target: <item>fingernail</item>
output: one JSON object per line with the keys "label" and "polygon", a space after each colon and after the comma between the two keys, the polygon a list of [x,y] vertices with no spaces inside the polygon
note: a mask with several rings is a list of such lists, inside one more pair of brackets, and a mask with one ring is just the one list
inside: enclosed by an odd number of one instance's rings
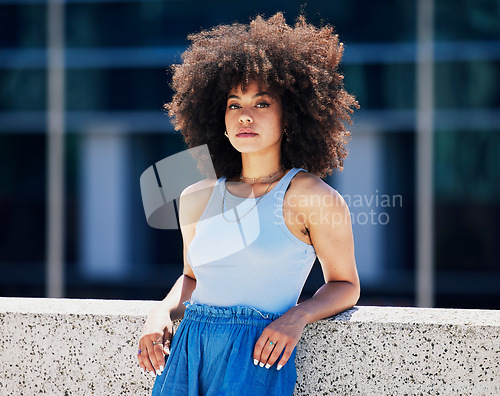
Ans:
{"label": "fingernail", "polygon": [[161,372],[158,368],[156,371],[156,375],[159,375],[157,376],[161,375]]}
{"label": "fingernail", "polygon": [[277,366],[277,370],[280,370],[283,366],[280,364]]}
{"label": "fingernail", "polygon": [[258,360],[256,359],[254,359],[254,365],[257,365],[258,364]]}
{"label": "fingernail", "polygon": [[148,372],[150,373],[151,377],[155,378],[156,376],[154,371],[152,371]]}
{"label": "fingernail", "polygon": [[163,373],[164,367],[162,364],[159,369],[161,373],[162,371]]}
{"label": "fingernail", "polygon": [[260,367],[264,367],[264,363],[260,362],[259,365]]}
{"label": "fingernail", "polygon": [[269,369],[271,366],[269,363],[265,365],[266,369]]}

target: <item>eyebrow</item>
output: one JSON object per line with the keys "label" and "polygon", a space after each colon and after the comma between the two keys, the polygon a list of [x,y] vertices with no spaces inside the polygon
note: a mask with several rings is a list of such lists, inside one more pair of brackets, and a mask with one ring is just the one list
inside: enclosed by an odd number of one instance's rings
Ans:
{"label": "eyebrow", "polygon": [[[263,91],[254,95],[252,99],[262,96],[266,96],[265,95],[272,97],[271,94],[265,91]],[[229,99],[228,100],[233,98],[238,99],[242,99],[239,96],[235,95],[229,95],[227,99]]]}

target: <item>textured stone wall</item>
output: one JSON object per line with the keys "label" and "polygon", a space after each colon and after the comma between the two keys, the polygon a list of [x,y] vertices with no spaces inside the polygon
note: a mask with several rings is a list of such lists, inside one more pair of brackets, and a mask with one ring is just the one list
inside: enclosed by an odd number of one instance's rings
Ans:
{"label": "textured stone wall", "polygon": [[[308,325],[298,345],[296,360],[298,379],[295,390],[295,395],[459,395],[500,395],[500,311],[401,308],[383,307],[356,307],[339,315]],[[0,395],[149,395],[154,379],[140,370],[135,356],[141,329],[147,313],[157,303],[148,301],[0,298]]]}

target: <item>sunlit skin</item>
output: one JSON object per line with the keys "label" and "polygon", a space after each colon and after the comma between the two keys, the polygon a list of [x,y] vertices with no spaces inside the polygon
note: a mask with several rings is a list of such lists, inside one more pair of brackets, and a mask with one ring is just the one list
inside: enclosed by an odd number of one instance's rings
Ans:
{"label": "sunlit skin", "polygon": [[[320,178],[309,172],[299,172],[292,179],[284,197],[283,208],[284,221],[291,233],[304,242],[313,245],[322,268],[325,282],[312,297],[294,306],[265,328],[255,344],[251,359],[252,363],[271,368],[275,363],[279,369],[286,364],[299,340],[306,325],[341,312],[355,305],[359,298],[360,288],[354,254],[354,244],[349,210],[342,196]],[[234,87],[228,94],[225,116],[226,128],[229,140],[235,149],[242,154],[242,174],[246,177],[263,177],[276,172],[281,166],[281,147],[286,122],[283,118],[282,102],[278,98],[274,98],[255,82],[251,82],[243,93],[240,86]],[[172,336],[172,321],[183,317],[184,307],[180,302],[188,300],[196,286],[196,278],[186,257],[187,248],[196,234],[196,226],[209,200],[214,181],[206,179],[187,187],[181,194],[179,216],[184,245],[184,277],[179,279],[172,289],[178,290],[179,300],[173,301],[167,299],[149,314],[139,346],[148,351],[147,356],[138,356],[142,368],[151,372],[163,369],[163,356],[168,350]],[[227,187],[232,193],[239,196],[248,196],[251,192],[257,197],[276,184],[260,183],[250,184],[242,182],[236,176]],[[257,135],[250,137],[236,136],[240,134],[253,132]],[[280,273],[271,273],[270,276],[280,278]],[[161,341],[153,347],[152,340]]]}

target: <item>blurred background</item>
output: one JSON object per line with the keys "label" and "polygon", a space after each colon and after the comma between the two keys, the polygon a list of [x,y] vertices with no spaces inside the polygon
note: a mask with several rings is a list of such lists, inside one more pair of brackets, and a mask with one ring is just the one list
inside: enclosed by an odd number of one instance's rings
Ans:
{"label": "blurred background", "polygon": [[[28,0],[0,0],[0,278],[0,296],[136,299],[162,299],[182,272],[182,242],[179,230],[158,230],[147,226],[138,179],[151,164],[186,148],[179,133],[175,132],[161,106],[171,98],[169,65],[177,63],[188,43],[186,35],[221,23],[248,22],[250,17],[282,11],[291,24],[303,9],[310,23],[333,25],[345,45],[342,69],[347,90],[355,94],[362,108],[352,117],[350,153],[343,172],[335,172],[324,180],[341,193],[351,208],[357,263],[363,289],[359,305],[386,305],[500,309],[500,0],[404,0],[382,1],[360,0],[312,1],[274,0],[245,2],[177,0],[70,0],[63,2]],[[309,298],[324,281],[317,261],[300,298]]]}

